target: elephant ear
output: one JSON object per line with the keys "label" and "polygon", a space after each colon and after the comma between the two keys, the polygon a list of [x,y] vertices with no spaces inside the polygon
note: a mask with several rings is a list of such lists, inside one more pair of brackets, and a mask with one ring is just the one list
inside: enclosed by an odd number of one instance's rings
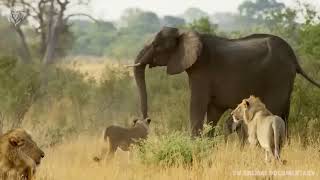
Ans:
{"label": "elephant ear", "polygon": [[184,71],[193,65],[201,54],[202,47],[202,43],[200,37],[198,33],[193,31],[187,31],[189,32],[184,32],[180,33],[178,40],[177,49],[173,51],[173,52],[169,58],[167,66],[167,73],[173,75],[171,74],[176,74],[180,73]]}

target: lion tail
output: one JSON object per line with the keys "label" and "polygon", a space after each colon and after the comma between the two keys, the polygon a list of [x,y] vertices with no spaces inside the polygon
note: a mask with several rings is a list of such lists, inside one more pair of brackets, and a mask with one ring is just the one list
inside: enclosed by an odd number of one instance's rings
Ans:
{"label": "lion tail", "polygon": [[280,151],[280,141],[281,141],[279,132],[278,131],[280,127],[278,127],[277,123],[274,122],[272,125],[273,132],[274,136],[274,144],[275,152],[273,153],[278,152]]}
{"label": "lion tail", "polygon": [[107,128],[103,131],[102,141],[105,147],[103,147],[108,149],[109,147],[109,138],[110,130],[111,129]]}
{"label": "lion tail", "polygon": [[103,139],[102,138],[103,142],[106,141],[108,141],[109,131],[109,130],[107,127],[103,132],[103,137],[102,135]]}
{"label": "lion tail", "polygon": [[285,134],[284,123],[282,119],[279,117],[281,119],[277,119],[277,120],[281,120],[281,123],[277,123],[277,121],[274,121],[272,125],[272,127],[274,135],[274,152],[273,152],[275,156],[279,161],[280,159],[280,151],[282,147],[282,145],[285,139]]}
{"label": "lion tail", "polygon": [[103,134],[101,140],[103,145],[102,150],[100,154],[96,156],[94,156],[93,160],[97,162],[101,161],[103,159],[107,152],[109,148],[108,146],[109,142],[108,144],[109,138],[108,139],[109,135],[109,131],[107,127],[103,132]]}

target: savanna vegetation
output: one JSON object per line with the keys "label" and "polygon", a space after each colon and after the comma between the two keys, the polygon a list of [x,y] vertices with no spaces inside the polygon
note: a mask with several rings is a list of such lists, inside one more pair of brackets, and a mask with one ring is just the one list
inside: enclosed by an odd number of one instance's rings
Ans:
{"label": "savanna vegetation", "polygon": [[[283,167],[275,164],[264,164],[260,150],[245,149],[241,151],[234,136],[226,145],[223,140],[222,133],[223,119],[216,128],[216,138],[206,138],[207,127],[200,138],[191,140],[188,133],[189,119],[189,86],[185,73],[169,77],[163,68],[156,68],[147,72],[146,78],[149,92],[150,116],[152,118],[150,138],[139,147],[134,147],[132,154],[127,158],[124,152],[119,152],[117,157],[110,162],[95,164],[92,160],[93,155],[99,151],[101,146],[101,132],[107,125],[116,124],[130,126],[133,117],[140,117],[138,93],[131,69],[124,66],[131,63],[143,44],[165,25],[194,30],[226,37],[235,38],[254,33],[271,33],[286,39],[295,50],[305,71],[316,80],[320,82],[320,14],[309,4],[305,4],[302,0],[297,2],[295,7],[289,7],[275,0],[244,1],[239,7],[239,13],[227,13],[209,14],[197,8],[189,8],[182,16],[168,16],[160,17],[156,14],[139,9],[127,9],[118,21],[112,22],[98,20],[80,12],[75,14],[66,15],[63,8],[72,8],[73,3],[59,3],[54,0],[21,1],[6,0],[0,2],[0,35],[0,122],[2,131],[17,127],[23,127],[32,131],[36,141],[46,150],[46,156],[37,173],[39,179],[184,179],[227,179],[234,178],[247,179],[247,176],[234,176],[237,170],[276,170],[287,171],[298,170],[314,172],[316,176],[310,178],[316,178],[320,171],[319,157],[320,143],[320,90],[297,75],[291,102],[289,126],[292,143],[283,149],[283,157],[288,160],[288,165]],[[24,22],[18,26],[14,26],[7,21],[5,12],[12,6],[19,6],[30,10]],[[85,0],[76,5],[87,6]],[[77,14],[88,18],[75,19]]]}

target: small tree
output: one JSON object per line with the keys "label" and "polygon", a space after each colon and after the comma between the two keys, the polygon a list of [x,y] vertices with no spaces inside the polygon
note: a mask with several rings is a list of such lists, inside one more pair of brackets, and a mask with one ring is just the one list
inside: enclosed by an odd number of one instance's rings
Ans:
{"label": "small tree", "polygon": [[5,9],[14,9],[18,7],[22,8],[26,12],[25,23],[20,23],[12,26],[15,30],[19,36],[21,41],[22,51],[21,55],[23,62],[31,62],[32,56],[31,58],[30,48],[24,31],[22,27],[26,25],[34,30],[38,36],[40,40],[39,47],[39,51],[40,59],[43,59],[43,64],[49,64],[54,63],[54,59],[56,55],[57,48],[59,43],[62,44],[59,41],[68,39],[67,36],[70,36],[70,31],[68,31],[68,22],[72,16],[86,16],[92,19],[92,17],[88,15],[83,13],[67,14],[68,9],[72,8],[76,9],[80,6],[87,6],[90,0],[79,0],[75,1],[65,0],[4,0],[0,2],[0,8]]}
{"label": "small tree", "polygon": [[209,19],[208,17],[204,17],[197,20],[195,20],[191,23],[186,26],[187,29],[189,29],[203,33],[216,34],[217,28],[218,30],[218,25],[216,24],[212,24]]}

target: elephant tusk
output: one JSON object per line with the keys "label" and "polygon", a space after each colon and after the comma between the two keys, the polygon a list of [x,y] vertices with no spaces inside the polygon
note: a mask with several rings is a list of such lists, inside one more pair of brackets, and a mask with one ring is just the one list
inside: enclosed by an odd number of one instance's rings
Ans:
{"label": "elephant tusk", "polygon": [[135,63],[137,64],[130,65],[126,65],[126,67],[136,67],[141,65],[141,63]]}

